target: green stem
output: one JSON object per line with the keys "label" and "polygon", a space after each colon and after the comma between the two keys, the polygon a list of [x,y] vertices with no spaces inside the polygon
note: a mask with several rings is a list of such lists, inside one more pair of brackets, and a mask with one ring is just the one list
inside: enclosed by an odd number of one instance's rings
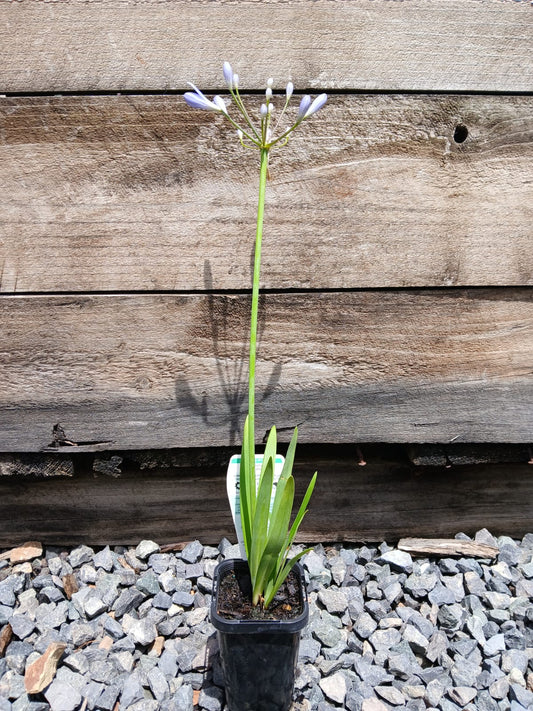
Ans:
{"label": "green stem", "polygon": [[269,148],[261,148],[261,156],[259,190],[255,247],[253,280],[250,337],[249,362],[249,403],[248,407],[249,425],[249,442],[252,466],[254,467],[255,453],[253,449],[255,440],[255,370],[258,314],[259,286],[264,209],[268,168]]}

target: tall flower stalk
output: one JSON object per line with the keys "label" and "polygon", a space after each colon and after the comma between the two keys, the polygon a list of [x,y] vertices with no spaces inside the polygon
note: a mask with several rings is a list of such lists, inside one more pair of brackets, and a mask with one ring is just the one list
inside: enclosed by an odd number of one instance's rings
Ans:
{"label": "tall flower stalk", "polygon": [[265,200],[270,151],[275,147],[286,145],[292,132],[326,103],[327,95],[322,93],[313,100],[307,94],[301,99],[296,120],[281,128],[294,88],[291,81],[286,86],[284,103],[276,123],[272,126],[274,112],[273,91],[273,79],[268,80],[258,122],[251,119],[239,93],[239,78],[229,63],[224,62],[223,72],[231,97],[240,115],[238,121],[230,115],[224,99],[217,95],[211,101],[195,85],[191,84],[193,91],[184,93],[184,99],[191,107],[222,114],[233,126],[243,147],[260,150],[259,191],[255,242],[249,352],[248,412],[245,422],[241,454],[239,481],[239,500],[244,543],[251,575],[253,604],[268,607],[295,563],[307,550],[289,558],[289,552],[314,488],[317,474],[312,477],[301,505],[292,524],[289,528],[294,498],[294,481],[292,473],[297,437],[297,428],[295,428],[278,482],[274,482],[274,467],[277,447],[275,426],[271,428],[265,448],[259,479],[255,477],[255,376],[260,270]]}

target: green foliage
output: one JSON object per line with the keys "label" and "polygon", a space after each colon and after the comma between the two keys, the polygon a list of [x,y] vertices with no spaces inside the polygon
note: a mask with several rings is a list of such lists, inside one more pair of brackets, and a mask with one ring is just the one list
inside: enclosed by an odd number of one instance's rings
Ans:
{"label": "green foliage", "polygon": [[289,552],[300,524],[307,510],[307,506],[315,485],[317,473],[312,477],[301,505],[291,527],[289,528],[294,499],[295,487],[292,471],[297,439],[297,427],[294,431],[278,483],[274,486],[274,470],[277,451],[276,430],[273,426],[267,439],[259,480],[256,484],[255,461],[255,446],[251,433],[249,417],[246,417],[241,457],[240,482],[240,509],[245,548],[249,564],[252,586],[253,604],[268,607],[293,566],[309,549],[289,558]]}

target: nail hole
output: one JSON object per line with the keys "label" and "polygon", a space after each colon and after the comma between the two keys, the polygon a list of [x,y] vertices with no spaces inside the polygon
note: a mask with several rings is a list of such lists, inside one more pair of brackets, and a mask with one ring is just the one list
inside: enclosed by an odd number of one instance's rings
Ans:
{"label": "nail hole", "polygon": [[455,128],[454,134],[453,138],[456,143],[463,143],[468,136],[468,130],[466,126],[462,124],[458,124]]}

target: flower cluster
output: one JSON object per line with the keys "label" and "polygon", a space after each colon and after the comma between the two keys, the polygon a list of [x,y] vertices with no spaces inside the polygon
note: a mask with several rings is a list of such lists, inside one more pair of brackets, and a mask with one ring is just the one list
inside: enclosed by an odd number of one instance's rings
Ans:
{"label": "flower cluster", "polygon": [[194,91],[185,93],[184,98],[188,105],[194,108],[206,110],[223,114],[237,130],[242,146],[267,150],[277,145],[283,145],[287,143],[289,136],[296,127],[323,107],[327,100],[327,94],[322,93],[313,100],[309,95],[304,95],[300,102],[296,121],[287,127],[276,137],[276,132],[287,109],[294,90],[293,84],[289,81],[286,86],[284,103],[276,123],[272,127],[272,121],[274,112],[273,93],[273,78],[268,78],[265,96],[265,102],[261,104],[259,121],[254,124],[245,107],[239,92],[239,76],[233,70],[229,62],[224,62],[223,69],[224,77],[232,98],[236,105],[242,117],[240,124],[229,115],[228,108],[223,98],[217,94],[211,101],[193,84],[189,82]]}

